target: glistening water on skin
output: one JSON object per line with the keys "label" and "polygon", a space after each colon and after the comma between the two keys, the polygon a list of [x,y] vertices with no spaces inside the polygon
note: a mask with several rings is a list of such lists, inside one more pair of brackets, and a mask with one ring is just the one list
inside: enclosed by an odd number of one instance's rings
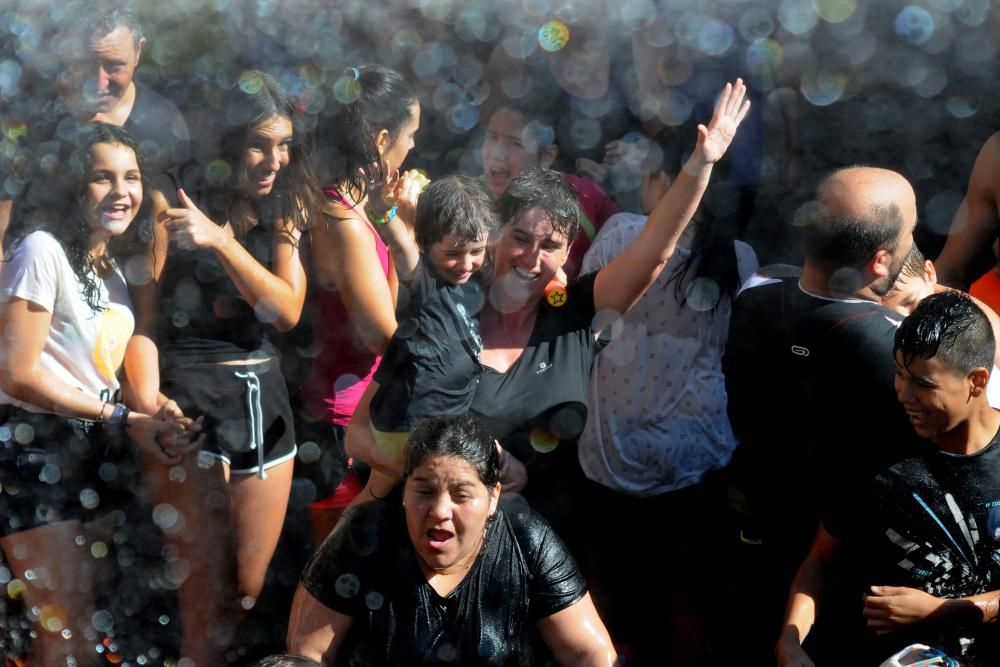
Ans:
{"label": "glistening water on skin", "polygon": [[439,275],[443,277],[451,283],[457,285],[463,284],[469,281],[475,272],[481,268],[486,258],[487,238],[482,238],[467,242],[462,242],[456,239],[455,234],[449,233],[436,242],[428,249],[427,256]]}

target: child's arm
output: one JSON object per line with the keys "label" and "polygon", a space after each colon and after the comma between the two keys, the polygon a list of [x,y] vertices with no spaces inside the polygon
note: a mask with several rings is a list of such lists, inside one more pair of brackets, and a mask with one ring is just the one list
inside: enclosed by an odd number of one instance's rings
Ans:
{"label": "child's arm", "polygon": [[377,219],[376,226],[389,248],[400,280],[405,283],[409,282],[420,261],[419,248],[415,239],[414,228],[416,205],[420,193],[427,184],[427,178],[418,172],[412,170],[404,173],[395,189],[395,204],[389,213]]}

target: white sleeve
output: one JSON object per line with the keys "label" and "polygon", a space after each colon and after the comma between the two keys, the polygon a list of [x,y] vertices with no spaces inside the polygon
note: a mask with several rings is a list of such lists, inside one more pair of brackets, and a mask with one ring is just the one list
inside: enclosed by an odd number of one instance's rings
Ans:
{"label": "white sleeve", "polygon": [[607,220],[598,233],[584,257],[581,267],[581,274],[591,273],[605,267],[630,243],[636,238],[641,231],[647,217],[625,212],[621,212],[613,215]]}
{"label": "white sleeve", "polygon": [[758,259],[753,249],[749,244],[736,240],[735,244],[738,272],[741,286],[745,284],[750,277],[760,268]]}
{"label": "white sleeve", "polygon": [[43,232],[33,232],[25,237],[15,246],[9,259],[0,265],[0,301],[6,301],[15,297],[37,304],[48,311],[53,312],[58,289],[60,266],[66,260],[61,245],[50,235]]}

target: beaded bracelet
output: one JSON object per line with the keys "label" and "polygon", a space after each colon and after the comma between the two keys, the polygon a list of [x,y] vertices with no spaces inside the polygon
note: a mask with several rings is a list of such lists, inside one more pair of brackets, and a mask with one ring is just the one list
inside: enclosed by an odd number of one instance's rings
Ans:
{"label": "beaded bracelet", "polygon": [[386,213],[385,215],[379,218],[374,217],[369,211],[368,215],[372,223],[382,225],[392,221],[396,216],[398,208],[398,205],[393,205]]}

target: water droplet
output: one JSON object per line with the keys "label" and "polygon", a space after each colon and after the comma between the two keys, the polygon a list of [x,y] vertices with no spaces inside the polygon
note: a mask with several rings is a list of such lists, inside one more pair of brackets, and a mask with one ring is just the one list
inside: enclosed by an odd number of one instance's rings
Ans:
{"label": "water droplet", "polygon": [[320,460],[322,453],[319,445],[315,442],[311,441],[307,441],[298,446],[298,456],[301,462],[307,464],[314,463]]}
{"label": "water droplet", "polygon": [[164,503],[156,506],[153,511],[152,515],[154,523],[165,532],[169,532],[174,529],[178,522],[179,514],[175,507],[169,504]]}
{"label": "water droplet", "polygon": [[91,546],[90,550],[93,557],[97,559],[101,559],[107,556],[109,550],[107,545],[103,542],[99,541],[95,541]]}
{"label": "water droplet", "polygon": [[254,71],[246,71],[240,75],[238,82],[239,88],[245,93],[249,95],[254,95],[260,92],[264,87],[264,82],[260,74]]}
{"label": "water droplet", "polygon": [[48,484],[56,484],[62,479],[62,472],[59,466],[54,463],[46,463],[42,468],[38,475],[38,480]]}
{"label": "water droplet", "polygon": [[361,91],[361,85],[359,81],[355,79],[353,72],[349,74],[342,76],[334,83],[333,90],[334,96],[339,103],[347,105],[354,102],[360,97]]}
{"label": "water droplet", "polygon": [[113,625],[113,616],[108,610],[99,610],[92,613],[91,623],[94,628],[100,632],[105,633],[109,632]]}
{"label": "water droplet", "polygon": [[241,608],[245,610],[252,610],[256,603],[256,599],[251,596],[243,596],[240,601]]}
{"label": "water droplet", "polygon": [[127,280],[131,285],[140,286],[149,283],[153,277],[152,264],[146,257],[138,256],[134,256],[125,261],[124,274]]}
{"label": "water droplet", "polygon": [[898,35],[912,44],[919,45],[928,41],[934,33],[935,27],[933,18],[929,12],[922,7],[912,5],[904,8],[896,17],[895,28]]}
{"label": "water droplet", "polygon": [[847,77],[843,72],[825,70],[803,75],[800,86],[803,96],[812,104],[818,106],[826,106],[832,104],[840,99],[844,92],[848,81]]}
{"label": "water droplet", "polygon": [[794,35],[802,35],[813,29],[818,21],[818,15],[814,6],[812,0],[782,0],[778,10],[778,20],[784,28]]}
{"label": "water droplet", "polygon": [[335,582],[335,590],[338,596],[345,598],[352,598],[359,592],[360,586],[360,581],[356,575],[350,573],[346,573],[339,576]]}
{"label": "water droplet", "polygon": [[158,621],[160,624],[165,626],[169,624],[170,620],[169,616],[165,615],[161,615],[160,617],[159,615]]}
{"label": "water droplet", "polygon": [[545,50],[549,52],[559,51],[568,44],[570,37],[570,30],[564,23],[558,20],[550,20],[543,24],[538,31],[538,37],[539,45]]}
{"label": "water droplet", "polygon": [[845,21],[852,16],[857,8],[857,0],[814,0],[814,5],[819,16],[829,23],[837,24]]}
{"label": "water droplet", "polygon": [[82,490],[79,495],[81,504],[87,509],[95,509],[100,503],[100,497],[97,491],[88,488]]}
{"label": "water droplet", "polygon": [[698,46],[701,51],[710,56],[718,56],[724,54],[732,47],[734,40],[734,32],[731,26],[724,22],[715,19],[711,19],[705,22],[698,35]]}
{"label": "water droplet", "polygon": [[14,429],[14,437],[15,441],[22,445],[30,444],[34,439],[34,430],[30,424],[20,423]]}
{"label": "water droplet", "polygon": [[187,472],[183,466],[173,466],[170,470],[168,474],[170,480],[176,482],[181,483],[185,481],[187,476]]}
{"label": "water droplet", "polygon": [[38,615],[40,626],[47,631],[57,633],[61,632],[66,626],[66,615],[63,609],[57,605],[53,604],[46,604],[41,607]]}
{"label": "water droplet", "polygon": [[14,600],[19,599],[26,589],[26,585],[19,579],[13,579],[7,583],[6,590],[9,597]]}
{"label": "water droplet", "polygon": [[384,603],[384,597],[378,592],[372,591],[367,594],[365,598],[365,603],[368,609],[375,611],[381,609]]}
{"label": "water droplet", "polygon": [[977,110],[976,105],[970,97],[962,95],[950,96],[946,102],[946,107],[949,113],[958,118],[967,118],[973,116]]}
{"label": "water droplet", "polygon": [[540,453],[548,453],[557,448],[560,442],[559,437],[546,427],[542,426],[535,426],[530,433],[530,443],[533,449]]}
{"label": "water droplet", "polygon": [[756,40],[768,38],[773,33],[775,26],[769,11],[757,7],[746,10],[742,15],[739,22],[739,31],[744,40],[748,42],[752,42]]}

